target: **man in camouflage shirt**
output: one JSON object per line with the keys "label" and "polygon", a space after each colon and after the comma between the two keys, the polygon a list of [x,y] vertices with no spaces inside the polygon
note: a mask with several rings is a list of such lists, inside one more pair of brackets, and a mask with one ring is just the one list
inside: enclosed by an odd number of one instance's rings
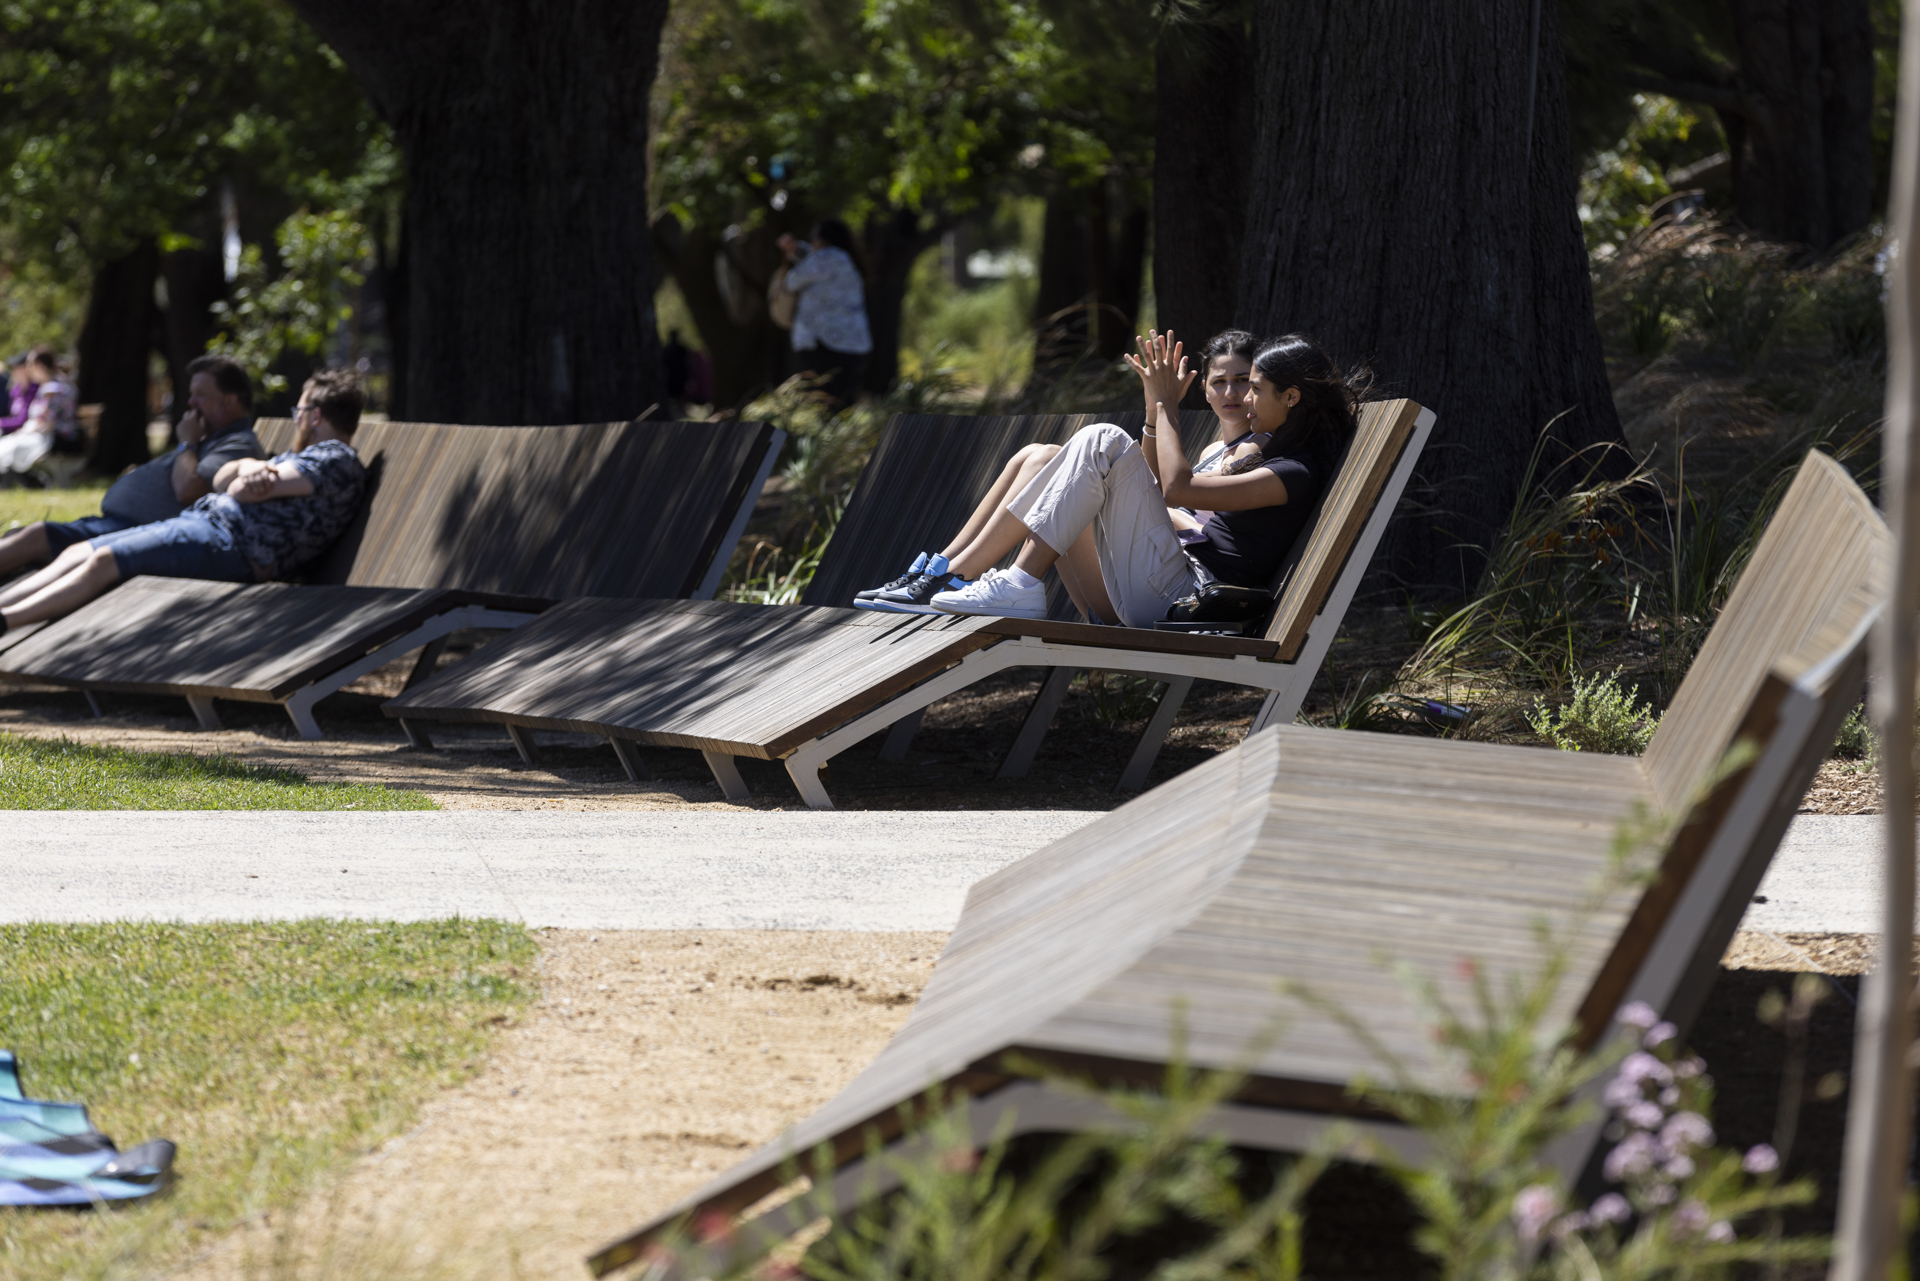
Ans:
{"label": "man in camouflage shirt", "polygon": [[269,460],[240,459],[221,466],[209,493],[175,518],[97,537],[66,549],[44,569],[0,591],[0,635],[9,628],[69,613],[123,579],[142,574],[251,583],[289,575],[325,551],[354,519],[365,491],[366,473],[350,443],[364,404],[364,393],[351,372],[334,370],[317,374],[306,384],[296,410],[295,449]]}

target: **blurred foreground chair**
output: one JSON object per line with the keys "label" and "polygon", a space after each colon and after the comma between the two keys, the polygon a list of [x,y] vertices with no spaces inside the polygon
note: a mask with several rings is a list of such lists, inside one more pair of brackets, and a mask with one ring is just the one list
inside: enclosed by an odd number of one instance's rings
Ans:
{"label": "blurred foreground chair", "polygon": [[[1292,720],[1335,635],[1433,426],[1434,414],[1408,400],[1364,405],[1361,425],[1313,521],[1275,581],[1273,610],[1252,635],[1214,635],[1069,623],[1063,593],[1056,591],[1054,617],[1045,620],[890,614],[838,608],[959,528],[1013,450],[1035,439],[1064,439],[1087,422],[1113,420],[1137,434],[1143,415],[1081,415],[1055,420],[983,420],[980,435],[962,436],[964,420],[895,420],[868,467],[805,599],[812,607],[587,599],[567,603],[488,651],[387,703],[386,712],[411,726],[426,720],[502,722],[531,761],[533,729],[559,729],[604,734],[637,779],[641,768],[636,744],[700,749],[730,800],[749,795],[733,758],[782,759],[802,798],[813,808],[833,808],[819,771],[834,755],[891,726],[882,756],[901,757],[927,706],[1001,671],[1022,666],[1051,669],[999,771],[1002,778],[1024,776],[1076,671],[1111,669],[1167,683],[1119,783],[1122,789],[1140,788],[1194,679],[1210,679],[1269,691],[1252,729]],[[1190,457],[1213,428],[1210,413],[1182,422]]]}
{"label": "blurred foreground chair", "polygon": [[[1183,1020],[1190,1065],[1234,1069],[1277,1020],[1283,1033],[1256,1057],[1242,1090],[1210,1119],[1211,1129],[1246,1147],[1299,1152],[1339,1120],[1412,1157],[1419,1137],[1347,1092],[1357,1075],[1381,1075],[1382,1065],[1338,1018],[1279,993],[1290,979],[1349,1013],[1436,1094],[1465,1089],[1416,996],[1383,962],[1383,951],[1464,1010],[1474,999],[1460,960],[1473,957],[1495,992],[1542,962],[1536,924],[1550,920],[1569,932],[1567,976],[1546,1025],[1576,1024],[1581,1045],[1595,1045],[1624,1001],[1643,1000],[1684,1028],[1693,1018],[1785,828],[1863,683],[1865,634],[1885,597],[1890,538],[1870,504],[1839,465],[1816,453],[1804,463],[1643,757],[1632,758],[1279,725],[976,885],[912,1017],[872,1064],[821,1111],[589,1262],[597,1275],[625,1265],[668,1228],[746,1208],[785,1182],[784,1165],[825,1144],[841,1167],[832,1188],[841,1205],[891,1186],[864,1158],[869,1134],[891,1144],[903,1133],[902,1111],[934,1089],[970,1098],[974,1134],[1068,1131],[1117,1121],[1092,1099],[1014,1073],[1010,1054],[1104,1083],[1154,1089],[1164,1081],[1176,1007]],[[1648,882],[1606,885],[1615,833],[1639,811],[1680,816]],[[800,1201],[756,1216],[731,1238],[747,1251],[804,1227]],[[1588,1163],[1598,1123],[1555,1151],[1570,1179]],[[1754,752],[1730,773],[1721,764],[1740,739]]]}
{"label": "blurred foreground chair", "polygon": [[[634,422],[554,427],[497,427],[369,421],[353,440],[369,475],[369,496],[361,515],[324,558],[307,568],[305,583],[236,584],[145,576],[132,579],[72,614],[0,647],[0,678],[77,686],[94,702],[102,690],[185,695],[202,726],[218,727],[215,698],[281,703],[305,738],[322,737],[312,709],[318,700],[385,664],[424,647],[413,678],[431,674],[449,634],[461,628],[513,628],[569,597],[712,597],[786,435],[765,423]],[[291,447],[292,422],[267,419],[257,429],[270,454]]]}

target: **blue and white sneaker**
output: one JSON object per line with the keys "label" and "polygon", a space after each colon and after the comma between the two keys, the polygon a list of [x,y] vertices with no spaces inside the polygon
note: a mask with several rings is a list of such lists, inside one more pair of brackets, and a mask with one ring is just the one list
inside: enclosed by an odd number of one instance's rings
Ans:
{"label": "blue and white sneaker", "polygon": [[1030,587],[1016,586],[1009,572],[989,569],[976,582],[957,585],[954,589],[936,593],[929,599],[933,610],[944,613],[1042,619],[1047,616],[1047,601],[1044,585],[1037,583]]}
{"label": "blue and white sneaker", "polygon": [[871,599],[904,589],[926,569],[930,557],[928,553],[922,552],[915,559],[907,572],[882,587],[861,591],[855,595],[855,602]]}
{"label": "blue and white sneaker", "polygon": [[856,608],[890,612],[931,614],[937,612],[929,602],[936,593],[965,585],[965,581],[949,571],[947,558],[937,554],[929,558],[922,570],[903,586],[896,587],[892,584],[854,602]]}

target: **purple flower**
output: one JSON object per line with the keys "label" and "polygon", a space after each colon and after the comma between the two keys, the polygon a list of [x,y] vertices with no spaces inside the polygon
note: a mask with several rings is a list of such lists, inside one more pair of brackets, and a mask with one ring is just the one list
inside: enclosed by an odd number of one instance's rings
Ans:
{"label": "purple flower", "polygon": [[1661,1133],[1662,1146],[1676,1153],[1695,1147],[1705,1147],[1713,1144],[1715,1137],[1711,1124],[1696,1112],[1682,1112],[1674,1115],[1666,1124]]}
{"label": "purple flower", "polygon": [[1640,1082],[1617,1076],[1609,1080],[1603,1091],[1603,1100],[1609,1108],[1618,1111],[1626,1109],[1643,1100],[1644,1096]]}
{"label": "purple flower", "polygon": [[1673,1070],[1676,1077],[1682,1080],[1689,1080],[1700,1076],[1705,1070],[1705,1063],[1696,1056],[1691,1055],[1675,1064]]}
{"label": "purple flower", "polygon": [[1748,1174],[1760,1175],[1772,1173],[1779,1169],[1780,1161],[1778,1154],[1771,1145],[1763,1143],[1750,1148],[1743,1159],[1743,1168]]}
{"label": "purple flower", "polygon": [[1631,1216],[1631,1207],[1625,1197],[1618,1193],[1607,1193],[1596,1199],[1589,1209],[1588,1216],[1594,1224],[1604,1224],[1622,1222]]}
{"label": "purple flower", "polygon": [[1603,1172],[1609,1181],[1618,1182],[1647,1174],[1666,1154],[1654,1137],[1642,1132],[1635,1132],[1609,1152],[1603,1163]]}
{"label": "purple flower", "polygon": [[1726,1244],[1735,1241],[1735,1232],[1730,1222],[1723,1220],[1714,1223],[1707,1228],[1705,1235],[1705,1239],[1710,1242],[1718,1244]]}
{"label": "purple flower", "polygon": [[1680,1090],[1675,1086],[1670,1086],[1660,1092],[1658,1100],[1663,1107],[1670,1108],[1676,1107],[1680,1100]]}
{"label": "purple flower", "polygon": [[1642,1101],[1633,1104],[1622,1111],[1622,1116],[1631,1124],[1642,1129],[1651,1130],[1660,1126],[1666,1117],[1665,1111],[1656,1103],[1649,1101]]}
{"label": "purple flower", "polygon": [[1643,1045],[1648,1049],[1654,1048],[1674,1038],[1677,1034],[1677,1029],[1673,1023],[1661,1021],[1647,1031],[1643,1039]]}
{"label": "purple flower", "polygon": [[1619,1079],[1633,1081],[1636,1085],[1649,1082],[1661,1087],[1671,1084],[1673,1080],[1673,1071],[1657,1057],[1642,1050],[1629,1055],[1623,1060],[1617,1073]]}
{"label": "purple flower", "polygon": [[1680,1204],[1673,1213],[1670,1220],[1671,1228],[1675,1235],[1691,1235],[1705,1229],[1709,1223],[1710,1215],[1706,1206],[1697,1200],[1689,1199]]}
{"label": "purple flower", "polygon": [[1537,1240],[1559,1209],[1559,1196],[1554,1188],[1545,1184],[1536,1184],[1523,1189],[1514,1198],[1512,1215],[1522,1240],[1529,1242]]}
{"label": "purple flower", "polygon": [[1644,1195],[1649,1203],[1658,1206],[1662,1206],[1670,1204],[1677,1198],[1677,1193],[1671,1184],[1661,1183],[1654,1185],[1646,1190]]}
{"label": "purple flower", "polygon": [[1691,1158],[1684,1155],[1677,1155],[1670,1159],[1662,1168],[1662,1172],[1666,1177],[1677,1180],[1684,1180],[1695,1173],[1695,1164]]}
{"label": "purple flower", "polygon": [[1623,1025],[1640,1030],[1644,1030],[1651,1027],[1659,1021],[1658,1013],[1645,1001],[1634,1001],[1623,1007],[1616,1013],[1616,1020]]}

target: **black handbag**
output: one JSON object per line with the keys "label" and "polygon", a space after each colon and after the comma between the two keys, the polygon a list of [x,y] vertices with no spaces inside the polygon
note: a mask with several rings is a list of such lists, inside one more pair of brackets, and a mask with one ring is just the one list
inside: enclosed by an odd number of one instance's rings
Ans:
{"label": "black handbag", "polygon": [[1156,624],[1156,629],[1167,630],[1243,633],[1249,625],[1263,620],[1274,605],[1274,595],[1267,590],[1220,583],[1197,559],[1190,558],[1198,582],[1194,595],[1177,600],[1170,606],[1165,621]]}

